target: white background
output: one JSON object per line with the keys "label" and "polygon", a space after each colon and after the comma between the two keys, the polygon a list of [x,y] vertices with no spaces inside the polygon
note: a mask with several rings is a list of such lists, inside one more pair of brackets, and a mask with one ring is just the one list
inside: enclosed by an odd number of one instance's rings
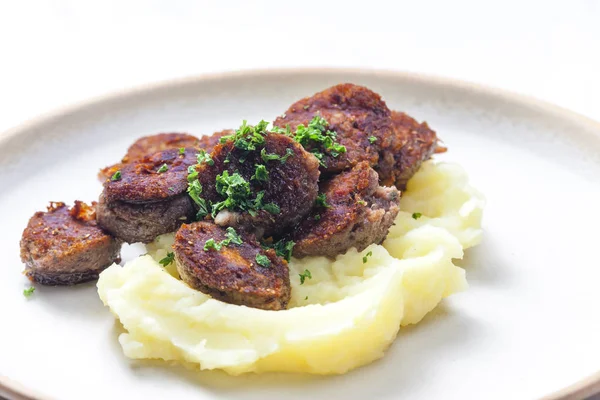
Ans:
{"label": "white background", "polygon": [[446,76],[504,88],[546,100],[600,120],[600,0],[540,1],[507,0],[492,2],[459,0],[451,1],[328,1],[324,0],[270,1],[158,1],[88,1],[68,0],[2,1],[0,5],[0,131],[44,112],[94,96],[150,82],[210,72],[257,68],[305,66],[348,66],[404,70]]}

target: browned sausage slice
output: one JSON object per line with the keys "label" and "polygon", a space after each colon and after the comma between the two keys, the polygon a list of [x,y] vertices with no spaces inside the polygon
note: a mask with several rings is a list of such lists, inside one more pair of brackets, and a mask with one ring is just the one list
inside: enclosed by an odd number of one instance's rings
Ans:
{"label": "browned sausage slice", "polygon": [[120,262],[120,254],[121,242],[105,232],[96,224],[95,213],[95,202],[90,206],[77,200],[71,210],[62,202],[52,202],[46,212],[37,212],[30,220],[23,233],[20,244],[21,250],[21,259],[26,265],[25,274],[31,281],[46,285],[72,285],[97,279],[100,272],[115,262]]}
{"label": "browned sausage slice", "polygon": [[[191,287],[210,295],[214,298],[228,303],[269,310],[279,310],[287,308],[291,292],[287,261],[276,255],[273,249],[263,250],[253,236],[240,231],[229,231],[210,222],[197,222],[183,225],[177,232],[174,247],[178,271],[182,279]],[[231,240],[231,233],[236,234],[239,240]]]}

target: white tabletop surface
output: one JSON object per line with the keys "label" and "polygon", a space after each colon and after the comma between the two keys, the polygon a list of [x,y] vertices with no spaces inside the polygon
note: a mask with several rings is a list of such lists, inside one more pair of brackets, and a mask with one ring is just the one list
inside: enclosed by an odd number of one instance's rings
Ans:
{"label": "white tabletop surface", "polygon": [[350,1],[303,0],[299,1],[237,0],[220,1],[164,0],[133,1],[26,0],[0,2],[0,132],[41,113],[91,97],[149,82],[210,72],[271,67],[316,66],[348,66],[404,70],[461,79],[512,90],[552,102],[600,120],[600,0],[543,1],[506,0],[491,2],[473,0],[435,1]]}

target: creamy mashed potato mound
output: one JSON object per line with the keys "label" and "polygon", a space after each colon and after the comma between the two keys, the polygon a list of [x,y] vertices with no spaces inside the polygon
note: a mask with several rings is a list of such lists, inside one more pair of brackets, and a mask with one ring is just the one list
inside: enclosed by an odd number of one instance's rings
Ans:
{"label": "creamy mashed potato mound", "polygon": [[[289,265],[292,293],[289,310],[270,311],[223,303],[189,287],[179,279],[174,264],[164,268],[158,263],[171,249],[174,234],[164,235],[148,246],[148,254],[126,263],[124,267],[114,264],[100,275],[98,290],[100,297],[121,322],[126,332],[120,335],[119,340],[125,354],[130,358],[175,360],[195,364],[202,369],[221,369],[231,374],[272,371],[304,372],[318,374],[340,374],[380,358],[396,336],[401,325],[417,323],[444,298],[467,287],[464,270],[454,265],[451,260],[462,257],[464,249],[480,243],[483,197],[469,185],[465,172],[455,164],[426,162],[409,182],[401,200],[401,211],[383,245],[372,245],[360,253],[353,248],[333,260],[322,257],[292,259]],[[313,277],[300,284],[299,274],[308,269]],[[412,213],[422,213],[421,217],[414,219]]]}

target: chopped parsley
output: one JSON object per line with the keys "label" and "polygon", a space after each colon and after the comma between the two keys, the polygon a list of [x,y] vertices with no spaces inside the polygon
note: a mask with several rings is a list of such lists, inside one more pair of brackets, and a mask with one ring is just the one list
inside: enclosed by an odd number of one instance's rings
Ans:
{"label": "chopped parsley", "polygon": [[305,269],[303,273],[299,274],[300,278],[300,285],[303,285],[306,279],[312,279],[312,276],[310,271],[306,269]]}
{"label": "chopped parsley", "polygon": [[375,143],[377,140],[378,139],[374,136],[370,136],[368,139],[371,144]]}
{"label": "chopped parsley", "polygon": [[306,127],[302,124],[297,126],[294,139],[304,146],[311,144],[313,145],[317,144],[333,157],[337,157],[341,153],[346,153],[346,147],[336,142],[337,137],[336,133],[327,129],[328,123],[326,120],[318,115],[313,117]]}
{"label": "chopped parsley", "polygon": [[255,173],[251,178],[251,179],[256,180],[260,182],[266,182],[268,181],[268,177],[269,175],[265,165],[259,164],[260,165],[256,165]]}
{"label": "chopped parsley", "polygon": [[235,148],[247,151],[252,151],[257,149],[257,146],[263,145],[265,142],[266,129],[269,123],[263,120],[254,126],[248,125],[245,119],[239,129],[237,129],[233,135],[223,136],[220,140],[221,143],[225,143],[228,141],[233,140]]}
{"label": "chopped parsley", "polygon": [[166,172],[169,168],[167,164],[166,163],[162,165],[157,171],[158,174]]}
{"label": "chopped parsley", "polygon": [[321,194],[318,194],[316,199],[315,202],[315,206],[320,207],[325,207],[327,208],[332,207],[327,203],[326,199],[326,195],[323,193],[319,193]]}
{"label": "chopped parsley", "polygon": [[412,218],[416,220],[419,219],[422,215],[422,213],[418,212],[416,212],[412,214]]}
{"label": "chopped parsley", "polygon": [[173,252],[168,252],[166,256],[158,262],[164,267],[165,267],[170,264],[173,263],[174,259],[175,259],[174,254]]}
{"label": "chopped parsley", "polygon": [[237,233],[233,227],[229,227],[226,229],[226,233],[225,235],[227,239],[224,240],[220,243],[226,246],[227,246],[231,243],[238,245],[241,245],[243,242],[241,238],[238,233]]}
{"label": "chopped parsley", "polygon": [[221,210],[226,208],[231,210],[236,209],[244,211],[252,210],[255,208],[249,198],[251,193],[249,183],[237,172],[231,174],[226,170],[216,176],[216,189],[217,193],[226,199],[212,205],[212,212],[213,218]]}
{"label": "chopped parsley", "polygon": [[278,256],[279,256],[283,258],[287,261],[291,261],[290,260],[295,242],[290,240],[291,241],[286,241],[282,239],[273,244],[273,248]]}
{"label": "chopped parsley", "polygon": [[186,148],[182,147],[180,148],[179,149],[179,155],[184,155],[185,151],[185,149]]}
{"label": "chopped parsley", "polygon": [[263,209],[268,212],[275,215],[280,213],[280,208],[277,204],[273,203],[267,203],[262,206],[262,210]]}
{"label": "chopped parsley", "polygon": [[363,263],[367,263],[368,259],[368,257],[372,256],[372,251],[370,251],[364,255],[362,259]]}
{"label": "chopped parsley", "polygon": [[321,219],[321,215],[320,214],[316,214],[314,217],[314,221],[315,220],[317,221]]}
{"label": "chopped parsley", "polygon": [[216,190],[225,200],[212,204],[212,214],[214,218],[218,212],[224,209],[247,211],[250,215],[255,216],[258,210],[264,210],[272,214],[280,214],[280,207],[274,203],[264,203],[263,199],[265,195],[265,191],[258,192],[256,198],[253,200],[250,199],[251,192],[249,182],[244,179],[238,172],[231,174],[226,170],[221,174],[216,176]]}
{"label": "chopped parsley", "polygon": [[33,286],[23,290],[23,295],[27,298],[29,298],[35,291],[35,286],[34,288]]}
{"label": "chopped parsley", "polygon": [[220,251],[222,247],[222,244],[215,241],[214,238],[211,238],[206,241],[203,249],[206,251],[213,250]]}
{"label": "chopped parsley", "polygon": [[260,265],[264,267],[270,267],[271,263],[268,257],[264,255],[261,254],[257,254],[256,257],[256,262]]}
{"label": "chopped parsley", "polygon": [[208,209],[208,205],[205,199],[201,198],[200,195],[202,191],[202,186],[198,179],[198,172],[195,165],[193,166],[189,166],[187,171],[188,173],[187,179],[188,183],[187,193],[197,205],[199,209],[197,213],[196,218],[199,220],[205,217],[209,213]]}
{"label": "chopped parsley", "polygon": [[120,170],[118,170],[112,175],[111,180],[112,181],[117,181],[121,179],[122,175]]}
{"label": "chopped parsley", "polygon": [[206,151],[201,149],[199,153],[197,155],[197,160],[198,164],[205,162],[207,165],[212,166],[214,165],[214,162],[210,155]]}
{"label": "chopped parsley", "polygon": [[302,124],[298,125],[293,136],[288,124],[285,129],[278,127],[273,127],[272,130],[274,132],[291,136],[299,143],[305,147],[309,147],[312,154],[320,161],[321,165],[324,165],[323,160],[325,155],[323,151],[333,157],[337,157],[342,153],[346,153],[346,147],[337,142],[337,134],[333,131],[327,130],[328,122],[320,116],[316,114],[306,126]]}
{"label": "chopped parsley", "polygon": [[227,227],[225,235],[227,238],[217,243],[214,238],[211,238],[206,241],[204,247],[204,251],[213,250],[220,251],[224,246],[228,246],[232,243],[238,245],[244,244],[242,240],[238,233],[237,233],[233,227]]}
{"label": "chopped parsley", "polygon": [[357,203],[361,205],[366,206],[368,203],[364,200],[360,199],[362,200],[358,200]]}
{"label": "chopped parsley", "polygon": [[280,156],[277,154],[271,153],[267,153],[265,148],[264,147],[261,151],[261,158],[266,162],[274,160],[278,160],[282,163],[286,162],[288,158],[294,154],[293,150],[289,148],[286,149],[286,153],[284,156]]}

